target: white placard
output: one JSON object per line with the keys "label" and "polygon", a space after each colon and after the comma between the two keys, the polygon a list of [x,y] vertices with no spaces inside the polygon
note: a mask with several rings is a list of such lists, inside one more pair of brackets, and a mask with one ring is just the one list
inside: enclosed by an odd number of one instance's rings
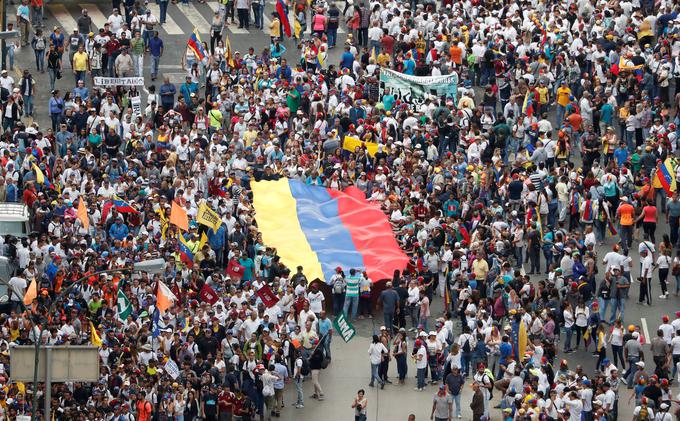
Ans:
{"label": "white placard", "polygon": [[177,365],[172,359],[169,359],[166,363],[164,367],[164,369],[173,379],[177,379],[179,377],[180,373],[179,367]]}
{"label": "white placard", "polygon": [[94,80],[95,85],[104,86],[144,86],[144,77],[95,77]]}

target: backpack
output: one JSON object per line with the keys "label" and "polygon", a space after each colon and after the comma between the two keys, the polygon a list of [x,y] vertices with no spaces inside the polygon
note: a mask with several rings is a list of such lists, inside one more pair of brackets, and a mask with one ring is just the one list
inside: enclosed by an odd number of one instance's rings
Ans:
{"label": "backpack", "polygon": [[471,350],[471,348],[469,342],[469,337],[468,337],[462,347],[462,351],[465,352],[470,352]]}
{"label": "backpack", "polygon": [[37,37],[36,40],[35,49],[38,50],[44,50],[45,48],[45,38],[43,37]]}
{"label": "backpack", "polygon": [[648,409],[646,405],[644,405],[640,407],[640,410],[638,416],[638,420],[641,421],[648,421],[649,419],[649,414]]}
{"label": "backpack", "polygon": [[484,374],[490,381],[491,388],[489,389],[490,395],[490,399],[494,398],[493,397],[493,393],[495,381],[495,378],[492,372],[489,368],[485,368],[484,373]]}
{"label": "backpack", "polygon": [[345,291],[344,283],[342,278],[339,278],[334,282],[333,287],[333,294],[343,294]]}
{"label": "backpack", "polygon": [[301,370],[301,374],[304,376],[310,375],[311,371],[308,359],[306,358],[302,358],[301,356],[302,363]]}

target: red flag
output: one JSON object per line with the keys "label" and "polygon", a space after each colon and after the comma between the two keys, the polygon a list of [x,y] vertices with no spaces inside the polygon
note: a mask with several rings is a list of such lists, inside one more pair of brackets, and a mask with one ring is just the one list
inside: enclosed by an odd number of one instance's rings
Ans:
{"label": "red flag", "polygon": [[240,280],[243,276],[245,268],[241,265],[235,259],[231,259],[228,263],[228,265],[226,270],[226,274],[232,279]]}
{"label": "red flag", "polygon": [[278,298],[271,290],[266,284],[256,292],[257,296],[261,299],[267,308],[270,308],[276,304],[279,300]]}
{"label": "red flag", "polygon": [[218,301],[218,297],[216,292],[206,283],[205,283],[201,289],[199,296],[200,296],[201,300],[207,302],[211,305],[213,305]]}

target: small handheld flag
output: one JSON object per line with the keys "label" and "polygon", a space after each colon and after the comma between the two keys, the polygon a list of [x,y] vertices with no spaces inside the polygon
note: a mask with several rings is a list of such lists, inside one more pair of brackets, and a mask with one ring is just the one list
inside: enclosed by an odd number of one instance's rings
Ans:
{"label": "small handheld flag", "polygon": [[207,57],[207,53],[204,48],[197,30],[195,28],[187,43],[187,47],[193,51],[199,61],[204,61]]}

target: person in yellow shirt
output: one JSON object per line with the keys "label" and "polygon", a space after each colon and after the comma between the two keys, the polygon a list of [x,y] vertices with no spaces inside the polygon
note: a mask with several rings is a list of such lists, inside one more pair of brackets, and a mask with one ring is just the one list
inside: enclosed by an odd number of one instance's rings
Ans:
{"label": "person in yellow shirt", "polygon": [[484,281],[489,271],[489,267],[487,262],[480,253],[475,260],[472,265],[473,272],[478,283]]}
{"label": "person in yellow shirt", "polygon": [[251,122],[248,126],[248,129],[244,132],[242,137],[244,142],[245,147],[251,147],[253,143],[256,139],[258,134],[256,126],[256,124]]}
{"label": "person in yellow shirt", "polygon": [[219,103],[214,103],[212,109],[208,112],[210,133],[213,133],[222,128],[223,115],[219,109]]}
{"label": "person in yellow shirt", "polygon": [[277,12],[273,12],[272,15],[272,19],[269,26],[270,32],[271,42],[274,43],[274,41],[281,38],[281,22],[279,18],[279,16]]}
{"label": "person in yellow shirt", "polygon": [[388,67],[390,63],[391,59],[391,55],[384,51],[378,55],[376,59],[376,63],[381,67]]}
{"label": "person in yellow shirt", "polygon": [[566,110],[567,105],[569,104],[572,93],[565,80],[563,80],[560,85],[556,92],[557,98],[557,116],[556,114],[557,122],[557,126],[560,127],[563,121]]}
{"label": "person in yellow shirt", "polygon": [[72,66],[76,84],[77,84],[80,79],[84,81],[87,73],[90,70],[89,65],[89,58],[88,54],[84,50],[84,46],[80,45],[77,52],[73,56]]}
{"label": "person in yellow shirt", "polygon": [[535,89],[538,93],[538,98],[539,108],[542,112],[540,113],[547,112],[547,108],[549,97],[549,90],[544,81],[540,81],[539,86]]}

